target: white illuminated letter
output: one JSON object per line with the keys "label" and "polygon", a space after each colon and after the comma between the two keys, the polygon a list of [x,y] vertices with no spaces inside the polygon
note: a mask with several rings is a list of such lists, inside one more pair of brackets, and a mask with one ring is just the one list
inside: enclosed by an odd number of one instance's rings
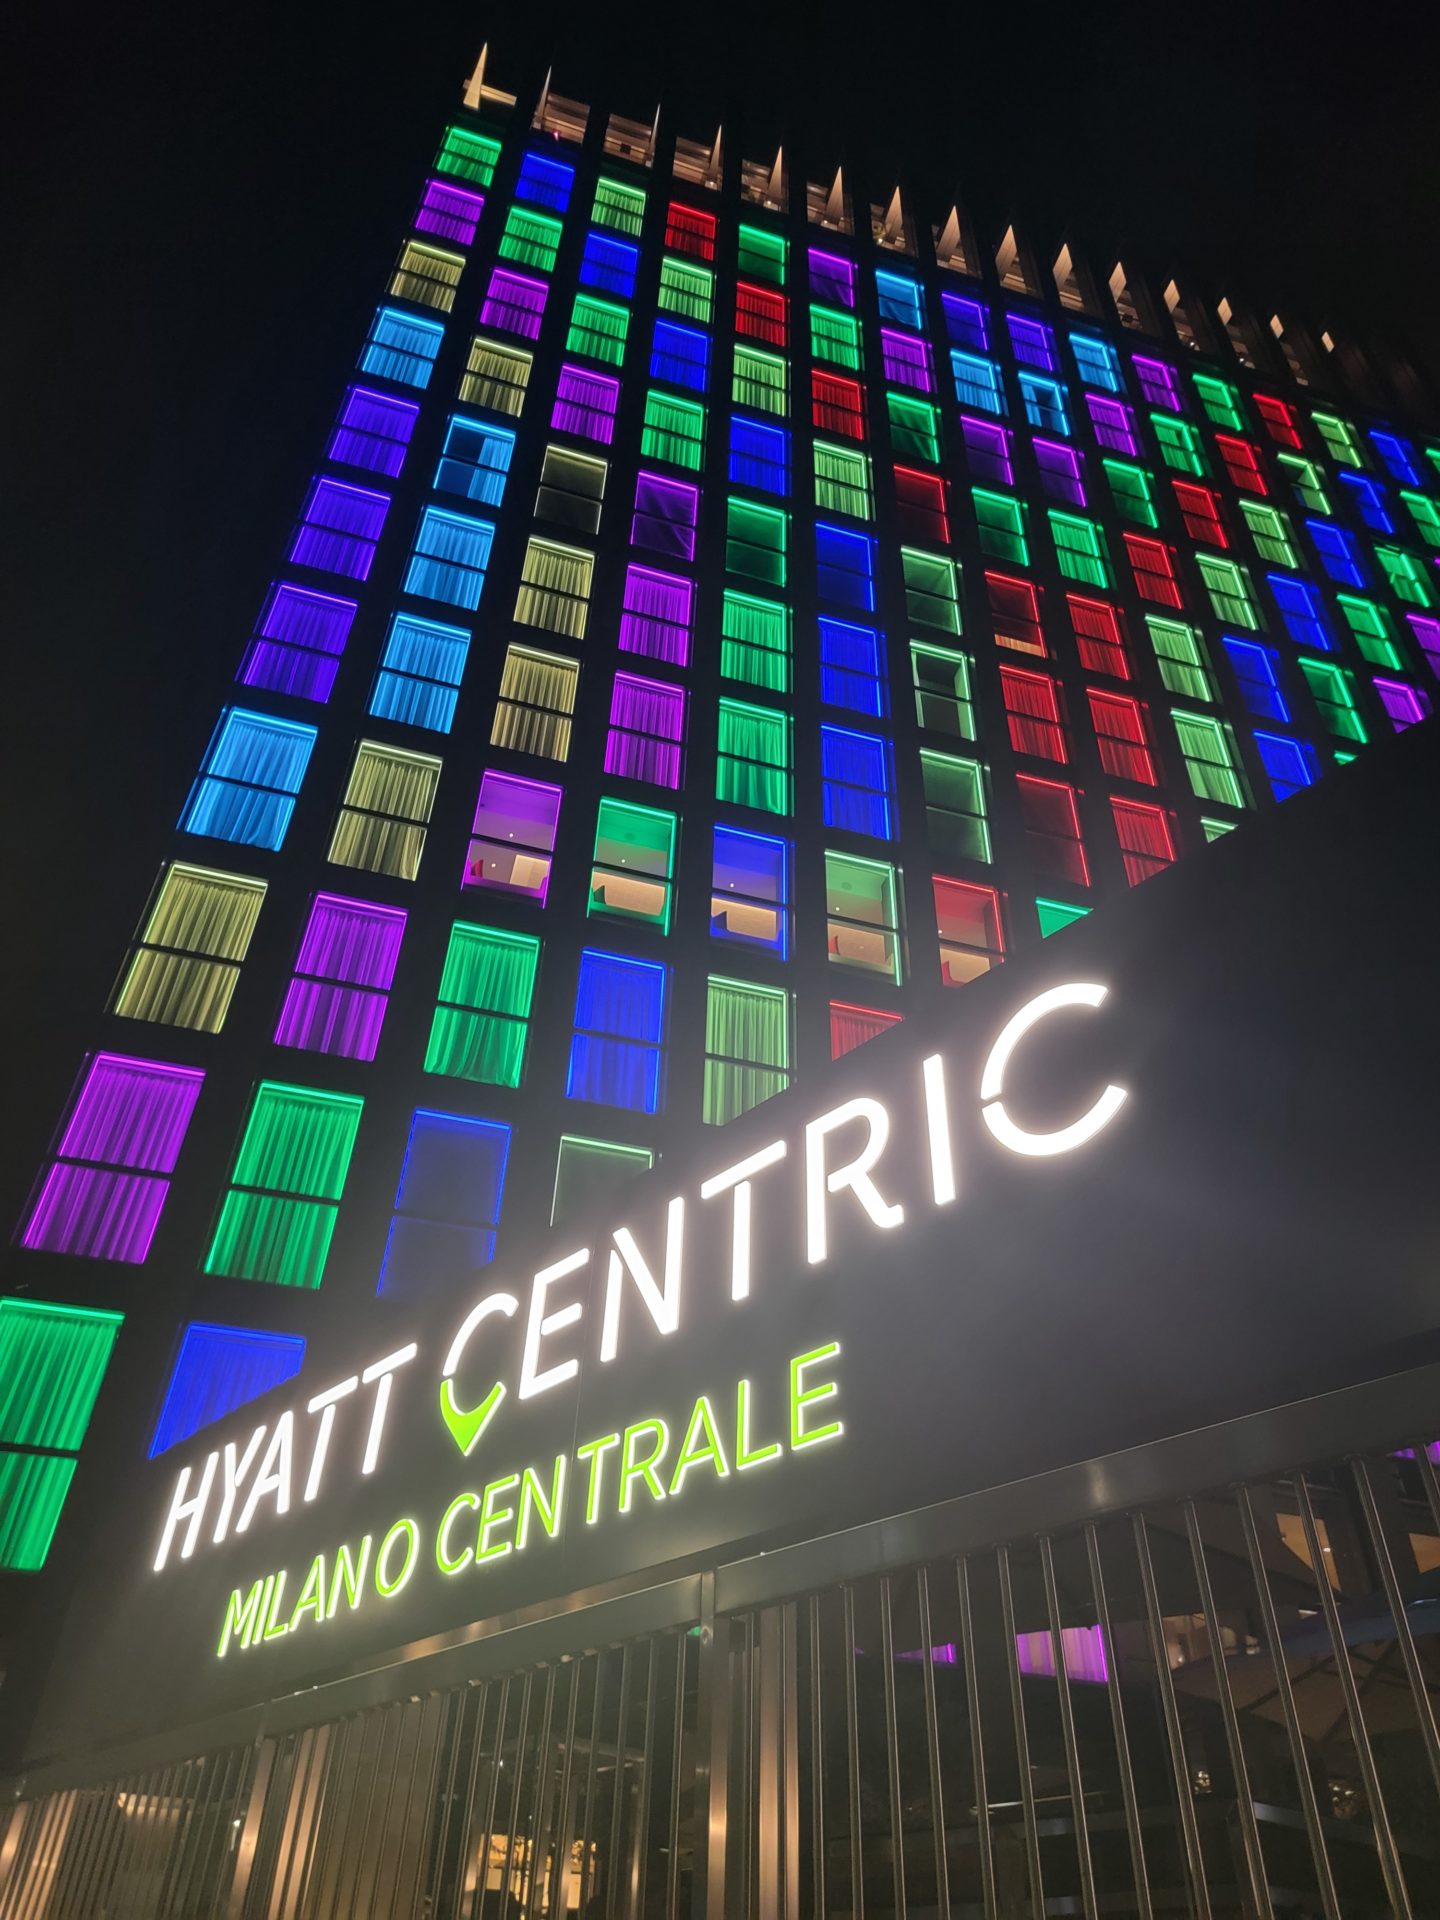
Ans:
{"label": "white illuminated letter", "polygon": [[1043,992],[1020,1009],[1002,1030],[993,1045],[982,1072],[980,1086],[983,1119],[993,1136],[1011,1152],[1035,1158],[1070,1152],[1095,1136],[1113,1119],[1128,1097],[1126,1090],[1110,1083],[1088,1111],[1068,1126],[1048,1133],[1031,1133],[1020,1128],[1010,1119],[1001,1101],[1006,1071],[1018,1043],[1038,1022],[1055,1012],[1074,1007],[1097,1008],[1107,999],[1108,989],[1095,983],[1071,983]]}
{"label": "white illuminated letter", "polygon": [[750,1290],[751,1253],[752,1177],[783,1159],[787,1151],[786,1141],[779,1140],[702,1183],[699,1194],[703,1200],[715,1197],[727,1191],[733,1191],[732,1224],[732,1269],[731,1288],[732,1300],[748,1298]]}
{"label": "white illuminated letter", "polygon": [[[888,1111],[878,1100],[862,1097],[850,1101],[806,1125],[806,1187],[807,1257],[810,1264],[818,1264],[827,1258],[827,1196],[850,1187],[872,1222],[885,1231],[902,1225],[905,1211],[899,1203],[887,1203],[869,1176],[887,1144],[890,1125]],[[856,1120],[864,1120],[868,1130],[866,1143],[857,1157],[826,1174],[824,1142],[829,1133]]]}
{"label": "white illuminated letter", "polygon": [[379,1452],[392,1385],[394,1370],[414,1359],[418,1351],[418,1344],[413,1342],[365,1368],[361,1377],[363,1384],[377,1383],[368,1436],[361,1471],[365,1476],[371,1474],[378,1463]]}
{"label": "white illuminated letter", "polygon": [[621,1292],[625,1271],[629,1273],[659,1332],[666,1336],[678,1328],[681,1287],[685,1202],[679,1195],[668,1203],[663,1288],[658,1286],[628,1227],[617,1228],[612,1235],[613,1247],[609,1259],[600,1359],[606,1363],[617,1357]]}
{"label": "white illuminated letter", "polygon": [[267,1428],[263,1425],[253,1431],[245,1445],[243,1452],[237,1456],[235,1442],[227,1442],[223,1451],[223,1482],[221,1503],[213,1538],[217,1545],[226,1537],[240,1486],[248,1473],[265,1438]]}
{"label": "white illuminated letter", "polygon": [[356,1390],[360,1384],[358,1375],[353,1375],[337,1385],[317,1395],[307,1403],[307,1413],[321,1412],[321,1420],[317,1431],[303,1498],[306,1503],[313,1502],[318,1496],[338,1401]]}
{"label": "white illuminated letter", "polygon": [[574,1356],[543,1371],[539,1370],[540,1340],[576,1323],[582,1317],[583,1305],[576,1301],[549,1314],[545,1312],[546,1296],[551,1285],[587,1266],[591,1256],[587,1247],[536,1273],[532,1285],[518,1394],[522,1400],[564,1383],[578,1374],[579,1362]]}
{"label": "white illuminated letter", "polygon": [[957,1192],[943,1058],[939,1055],[931,1055],[922,1062],[922,1072],[933,1195],[937,1205],[949,1204],[957,1198]]}
{"label": "white illuminated letter", "polygon": [[183,1522],[188,1522],[180,1557],[188,1558],[194,1549],[201,1519],[214,1478],[219,1456],[214,1450],[206,1456],[196,1491],[189,1499],[185,1497],[191,1474],[190,1465],[182,1468],[177,1478],[154,1566],[157,1573],[164,1568],[176,1529]]}
{"label": "white illuminated letter", "polygon": [[256,1476],[250,1488],[236,1528],[237,1534],[247,1531],[261,1497],[274,1493],[276,1514],[283,1514],[289,1511],[293,1453],[294,1413],[287,1409],[278,1420]]}

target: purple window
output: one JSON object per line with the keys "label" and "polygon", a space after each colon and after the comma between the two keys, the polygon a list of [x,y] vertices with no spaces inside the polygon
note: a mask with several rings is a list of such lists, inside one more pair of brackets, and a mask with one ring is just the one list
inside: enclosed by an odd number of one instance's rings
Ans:
{"label": "purple window", "polygon": [[1008,486],[1014,485],[1010,449],[1011,435],[1008,429],[962,414],[961,425],[969,469],[975,476]]}
{"label": "purple window", "polygon": [[1148,404],[1178,413],[1182,410],[1177,377],[1175,371],[1165,363],[1136,354],[1132,359],[1143,394]]}
{"label": "purple window", "polygon": [[612,442],[620,381],[567,363],[561,368],[551,423],[552,428],[607,444]]}
{"label": "purple window", "polygon": [[1096,437],[1100,445],[1109,450],[1135,457],[1139,450],[1134,431],[1132,410],[1125,404],[1087,391],[1084,396]]}
{"label": "purple window", "polygon": [[1047,324],[1027,317],[1012,314],[1005,316],[1015,357],[1019,363],[1049,373],[1056,372],[1058,364],[1053,331]]}
{"label": "purple window", "polygon": [[604,766],[605,771],[677,790],[681,782],[686,698],[682,688],[618,672],[614,682]]}
{"label": "purple window", "polygon": [[1070,446],[1036,437],[1033,443],[1044,492],[1050,497],[1080,507],[1087,505],[1079,453]]}
{"label": "purple window", "polygon": [[169,1191],[168,1174],[172,1173],[204,1079],[203,1071],[101,1052],[90,1059],[69,1120],[24,1230],[22,1243],[29,1248],[138,1264],[144,1262]]}
{"label": "purple window", "polygon": [[1400,732],[1426,718],[1430,707],[1423,693],[1404,683],[1376,676],[1373,682],[1377,694],[1395,731]]}
{"label": "purple window", "polygon": [[538,338],[548,290],[546,283],[533,280],[497,267],[492,273],[480,314],[481,323],[532,340]]}
{"label": "purple window", "polygon": [[808,257],[810,293],[815,300],[853,309],[855,302],[853,265],[846,259],[811,247]]}
{"label": "purple window", "polygon": [[336,463],[359,467],[394,478],[401,472],[419,411],[418,405],[359,387],[350,387],[327,450],[327,458]]}
{"label": "purple window", "polygon": [[561,787],[488,769],[482,776],[463,884],[516,895],[545,904],[562,794]]}
{"label": "purple window", "polygon": [[320,702],[328,700],[357,608],[354,601],[323,594],[284,581],[272,585],[255,636],[249,644],[238,677],[241,683]]}
{"label": "purple window", "polygon": [[313,482],[289,556],[291,561],[363,581],[368,576],[389,505],[389,497],[321,477]]}
{"label": "purple window", "polygon": [[275,1034],[275,1043],[367,1061],[374,1058],[406,922],[405,911],[320,893],[315,898]]}
{"label": "purple window", "polygon": [[642,471],[637,476],[631,545],[693,561],[700,489],[691,484]]}
{"label": "purple window", "polygon": [[693,585],[689,580],[633,564],[628,567],[624,586],[619,641],[620,649],[683,667],[688,664],[693,603]]}
{"label": "purple window", "polygon": [[987,309],[982,303],[946,291],[941,298],[948,336],[955,343],[975,353],[989,354]]}
{"label": "purple window", "polygon": [[1440,618],[1409,612],[1406,617],[1432,670],[1440,677]]}
{"label": "purple window", "polygon": [[431,178],[427,183],[414,222],[416,229],[467,245],[473,242],[477,225],[484,206],[483,196]]}
{"label": "purple window", "polygon": [[924,340],[882,327],[881,331],[882,359],[885,379],[895,384],[926,392],[934,392],[935,384],[929,346]]}

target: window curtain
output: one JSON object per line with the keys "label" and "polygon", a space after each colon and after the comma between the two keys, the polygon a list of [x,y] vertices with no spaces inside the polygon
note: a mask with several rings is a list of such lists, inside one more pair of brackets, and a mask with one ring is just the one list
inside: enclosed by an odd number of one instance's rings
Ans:
{"label": "window curtain", "polygon": [[713,979],[708,983],[705,1044],[707,1053],[770,1068],[786,1069],[789,1065],[789,1018],[788,997],[785,992]]}
{"label": "window curtain", "polygon": [[927,392],[934,391],[934,380],[928,345],[922,340],[908,338],[881,327],[882,361],[885,379],[893,384]]}
{"label": "window curtain", "polygon": [[717,797],[775,813],[788,813],[790,800],[789,736],[785,716],[721,700],[718,747],[720,758]]}
{"label": "window curtain", "polygon": [[727,590],[722,605],[722,674],[783,692],[789,689],[790,633],[788,611],[783,605]]}
{"label": "window curtain", "polygon": [[306,1345],[303,1337],[192,1323],[186,1329],[149,1450],[151,1459],[300,1372]]}
{"label": "window curtain", "polygon": [[429,821],[442,765],[439,759],[363,741],[359,745],[345,793],[345,805],[399,819],[420,823]]}
{"label": "window curtain", "polygon": [[532,538],[527,545],[514,617],[518,623],[537,626],[578,639],[584,636],[594,561],[592,554]]}
{"label": "window curtain", "polygon": [[313,484],[289,555],[292,561],[359,580],[367,579],[389,504],[388,497],[320,478]]}
{"label": "window curtain", "polygon": [[296,972],[355,985],[386,989],[391,985],[406,924],[404,911],[322,894],[314,902],[296,963]]}
{"label": "window curtain", "polygon": [[383,307],[376,312],[360,362],[362,371],[421,389],[427,386],[443,333],[442,326]]}
{"label": "window curtain", "polygon": [[357,610],[355,601],[316,593],[282,581],[272,587],[257,630],[261,635],[274,640],[336,656],[343,653]]}
{"label": "window curtain", "polygon": [[141,938],[148,944],[238,962],[244,959],[267,891],[264,882],[175,863],[168,867]]}
{"label": "window curtain", "polygon": [[514,260],[547,273],[553,270],[561,229],[561,222],[513,205],[507,216],[504,230],[498,249],[501,257]]}
{"label": "window curtain", "polygon": [[631,543],[693,561],[699,500],[698,489],[685,483],[665,481],[661,476],[641,472],[637,477]]}
{"label": "window curtain", "polygon": [[532,364],[531,355],[477,337],[471,344],[466,371],[461,380],[460,397],[467,402],[512,416],[520,414]]}
{"label": "window curtain", "polygon": [[345,1058],[373,1061],[388,1005],[386,994],[297,977],[289,984],[275,1032],[275,1043]]}
{"label": "window curtain", "polygon": [[405,591],[474,610],[479,604],[493,539],[493,524],[481,519],[450,513],[432,507],[425,510],[418,528],[404,581]]}
{"label": "window curtain", "polygon": [[683,689],[649,681],[631,675],[616,674],[613,688],[605,762],[606,770],[674,788],[679,786],[685,718],[685,697]]}
{"label": "window curtain", "polygon": [[482,195],[468,192],[433,179],[427,181],[414,224],[417,229],[468,246],[473,242],[479,219],[483,211],[484,199]]}
{"label": "window curtain", "polygon": [[525,1018],[529,1015],[539,955],[539,941],[533,937],[512,936],[494,930],[461,923],[452,928],[437,998],[448,1004]]}
{"label": "window curtain", "polygon": [[832,1059],[836,1059],[898,1024],[902,1016],[833,1002],[829,1006],[830,1039]]}
{"label": "window curtain", "polygon": [[417,406],[358,388],[350,388],[327,453],[333,461],[355,465],[393,477],[400,472],[419,411]]}
{"label": "window curtain", "polygon": [[233,1185],[271,1192],[338,1201],[342,1193],[364,1103],[361,1098],[264,1081],[257,1090],[234,1168]]}
{"label": "window curtain", "polygon": [[315,1289],[321,1284],[338,1210],[334,1204],[280,1196],[232,1190],[225,1198],[204,1271],[260,1283]]}
{"label": "window curtain", "polygon": [[608,445],[612,442],[619,387],[617,381],[570,366],[561,369],[551,423],[553,428]]}
{"label": "window curtain", "polygon": [[101,1052],[93,1057],[56,1153],[63,1158],[160,1173],[172,1172],[205,1077],[201,1071]]}
{"label": "window curtain", "polygon": [[0,1568],[24,1572],[38,1571],[43,1566],[76,1466],[74,1459],[13,1453],[0,1455]]}
{"label": "window curtain", "polygon": [[575,1028],[622,1038],[659,1044],[663,1037],[666,969],[663,965],[587,950],[582,954],[575,1008]]}
{"label": "window curtain", "polygon": [[413,1116],[395,1202],[398,1210],[461,1225],[494,1226],[500,1219],[511,1137],[511,1127],[501,1122],[421,1108]]}
{"label": "window curtain", "polygon": [[392,617],[382,660],[384,668],[458,688],[462,682],[471,636],[464,630],[422,621],[408,615],[397,614]]}
{"label": "window curtain", "polygon": [[789,491],[789,437],[782,429],[767,427],[757,422],[736,418],[731,421],[729,476],[733,482],[781,496]]}
{"label": "window curtain", "polygon": [[647,395],[642,433],[642,453],[645,457],[662,459],[681,467],[697,470],[701,464],[705,416],[702,408],[672,399],[653,391]]}
{"label": "window curtain", "polygon": [[0,1299],[0,1443],[73,1450],[80,1448],[123,1317],[120,1313],[56,1306],[28,1300]]}
{"label": "window curtain", "polygon": [[619,642],[620,650],[642,654],[668,663],[686,666],[689,660],[694,585],[686,579],[633,565],[628,566],[623,590]]}
{"label": "window curtain", "polygon": [[530,281],[498,268],[493,271],[480,313],[481,324],[495,327],[531,340],[538,338],[548,291],[546,283]]}

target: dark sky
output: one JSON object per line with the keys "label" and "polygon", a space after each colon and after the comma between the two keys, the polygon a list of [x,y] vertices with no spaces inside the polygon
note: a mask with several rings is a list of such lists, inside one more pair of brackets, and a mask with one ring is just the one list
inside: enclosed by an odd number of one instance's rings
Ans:
{"label": "dark sky", "polygon": [[957,184],[989,240],[1015,215],[1049,256],[1066,233],[1109,262],[1117,248],[1312,321],[1361,335],[1401,329],[1433,374],[1440,372],[1435,61],[1423,6],[1153,5],[1101,0],[916,9],[878,0],[870,26],[810,4],[781,19],[766,6],[457,5],[431,0],[368,6],[171,4],[89,13],[57,6],[18,31],[3,64],[8,296],[0,308],[10,449],[0,607],[5,653],[0,779],[10,936],[2,950],[19,990],[2,996],[10,1059],[53,1113],[74,1066],[45,1037],[67,997],[101,1003],[158,860],[157,823],[176,812],[402,231],[442,121],[484,37],[499,80],[555,56],[557,89],[643,114],[660,95],[674,130],[708,137],[727,95],[746,99],[746,154],[766,158],[783,136],[837,159],[834,128],[862,129],[877,170],[903,168],[926,214],[941,212]]}

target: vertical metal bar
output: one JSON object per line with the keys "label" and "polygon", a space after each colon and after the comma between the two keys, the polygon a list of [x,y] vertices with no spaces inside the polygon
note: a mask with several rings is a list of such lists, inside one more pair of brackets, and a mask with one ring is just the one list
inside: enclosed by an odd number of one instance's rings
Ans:
{"label": "vertical metal bar", "polygon": [[31,1817],[27,1825],[26,1844],[22,1864],[17,1870],[15,1920],[28,1920],[37,1912],[45,1877],[46,1840],[53,1833],[60,1816],[59,1795],[53,1794],[31,1803]]}
{"label": "vertical metal bar", "polygon": [[726,1885],[729,1799],[728,1792],[730,1697],[728,1648],[719,1637],[715,1608],[715,1576],[713,1570],[701,1574],[701,1627],[698,1681],[696,1811],[704,1849],[704,1872],[698,1888],[693,1920],[727,1920]]}
{"label": "vertical metal bar", "polygon": [[984,1920],[998,1920],[991,1826],[984,1757],[984,1740],[978,1681],[978,1669],[970,1591],[968,1563],[963,1559],[956,1561],[956,1570],[959,1623],[966,1682],[969,1731],[976,1806],[975,1810]]}
{"label": "vertical metal bar", "polygon": [[950,1920],[950,1903],[948,1879],[948,1857],[934,1667],[934,1651],[927,1569],[921,1566],[916,1573],[918,1615],[921,1638],[922,1684],[926,1737],[926,1756],[936,1891],[936,1920]]}
{"label": "vertical metal bar", "polygon": [[136,1776],[129,1797],[129,1809],[122,1823],[121,1839],[112,1864],[105,1905],[113,1910],[118,1907],[123,1914],[126,1897],[126,1881],[140,1835],[140,1822],[154,1776],[153,1771]]}
{"label": "vertical metal bar", "polygon": [[1187,1872],[1187,1894],[1195,1920],[1211,1920],[1210,1898],[1181,1727],[1169,1665],[1145,1518],[1137,1513],[1132,1520],[1152,1657],[1169,1747]]}
{"label": "vertical metal bar", "polygon": [[[412,1791],[401,1838],[401,1860],[410,1862],[409,1897],[402,1898],[398,1885],[391,1912],[415,1919],[419,1911],[430,1859],[435,1852],[431,1836],[438,1824],[436,1811],[443,1752],[448,1749],[447,1732],[450,1728],[450,1705],[454,1693],[429,1695],[423,1703],[417,1750],[426,1756],[424,1787],[422,1792]],[[418,1824],[418,1834],[412,1850],[410,1838],[412,1823]]]}
{"label": "vertical metal bar", "polygon": [[812,1858],[812,1912],[816,1920],[822,1920],[827,1910],[825,1828],[825,1775],[822,1676],[821,1607],[819,1594],[811,1594],[808,1603],[810,1666],[810,1734]]}
{"label": "vertical metal bar", "polygon": [[1408,1920],[1412,1909],[1364,1719],[1358,1688],[1320,1544],[1315,1514],[1303,1472],[1293,1482],[1315,1579],[1370,1810],[1371,1823],[1382,1872],[1393,1913]]}
{"label": "vertical metal bar", "polygon": [[[522,1912],[528,1912],[533,1900],[535,1861],[544,1800],[550,1780],[549,1753],[557,1667],[552,1663],[545,1668],[545,1690],[535,1757],[534,1782],[529,1801],[529,1812],[521,1819],[525,1832],[522,1854],[518,1903]],[[519,1801],[521,1794],[521,1774],[517,1772],[516,1795]],[[522,1764],[523,1756],[517,1762],[517,1767]]]}
{"label": "vertical metal bar", "polygon": [[[73,1889],[84,1871],[92,1832],[97,1828],[100,1793],[94,1789],[82,1789],[72,1796],[72,1809],[64,1837],[64,1846],[53,1882],[52,1906],[58,1915],[74,1911]],[[0,1913],[8,1915],[11,1910],[7,1904],[0,1902]]]}
{"label": "vertical metal bar", "polygon": [[1370,1463],[1357,1459],[1351,1464],[1368,1535],[1393,1620],[1434,1785],[1440,1793],[1440,1740],[1429,1690],[1414,1639],[1371,1476]]}
{"label": "vertical metal bar", "polygon": [[800,1920],[800,1824],[797,1624],[796,1602],[788,1601],[781,1606],[780,1654],[781,1658],[780,1699],[783,1727],[782,1826],[783,1840],[784,1895],[783,1920]]}
{"label": "vertical metal bar", "polygon": [[752,1649],[752,1693],[758,1701],[752,1719],[756,1767],[755,1819],[757,1830],[755,1855],[758,1920],[779,1920],[783,1873],[780,1816],[780,1773],[783,1762],[778,1608],[768,1607],[758,1616],[756,1641]]}
{"label": "vertical metal bar", "polygon": [[1117,1656],[1097,1532],[1093,1525],[1084,1529],[1092,1593],[1102,1639],[1106,1676],[1106,1689],[1109,1702],[1125,1822],[1131,1858],[1137,1920],[1153,1920],[1153,1910],[1133,1768],[1124,1713],[1123,1697],[1116,1665]]}
{"label": "vertical metal bar", "polygon": [[177,1885],[174,1905],[181,1916],[205,1911],[210,1901],[210,1864],[216,1853],[217,1837],[230,1835],[230,1806],[238,1771],[242,1775],[247,1749],[232,1747],[208,1758],[207,1769],[210,1776],[202,1803],[197,1808],[197,1830],[182,1880]]}
{"label": "vertical metal bar", "polygon": [[[465,1882],[483,1746],[483,1738],[491,1683],[480,1682],[477,1693],[478,1705],[469,1765],[467,1769],[455,1863],[455,1912],[458,1916],[464,1910]],[[442,1876],[444,1871],[444,1854],[439,1857],[438,1868]],[[465,1700],[462,1704],[461,1732],[464,1722]],[[441,1887],[437,1889],[437,1899],[443,1888],[443,1877]]]}
{"label": "vertical metal bar", "polygon": [[308,1797],[308,1812],[305,1820],[303,1849],[294,1879],[293,1912],[298,1913],[306,1910],[329,1786],[332,1776],[331,1765],[337,1727],[335,1722],[327,1722],[315,1730],[312,1774]]}
{"label": "vertical metal bar", "polygon": [[1042,1867],[1022,1689],[1008,1547],[1001,1545],[994,1550],[999,1584],[1005,1645],[1004,1659],[1009,1686],[1029,1880],[1030,1902],[1033,1920],[1044,1920],[1045,1910]]}
{"label": "vertical metal bar", "polygon": [[[450,1691],[442,1736],[447,1752],[444,1787],[440,1799],[440,1813],[431,1854],[437,1879],[430,1897],[432,1911],[438,1902],[453,1815],[464,1726],[473,1690],[465,1684]],[[412,1906],[412,1920],[418,1920],[425,1875],[421,1874],[417,1879],[415,1896]]]}
{"label": "vertical metal bar", "polygon": [[851,1880],[851,1912],[855,1920],[864,1920],[864,1901],[861,1784],[856,1661],[854,1589],[848,1583],[842,1587],[843,1608],[850,1866]]}
{"label": "vertical metal bar", "polygon": [[274,1863],[270,1876],[268,1902],[266,1906],[267,1920],[276,1920],[285,1909],[300,1821],[306,1800],[315,1746],[314,1729],[305,1729],[298,1735],[295,1746],[295,1759],[287,1778],[284,1808],[273,1815],[269,1824],[275,1831],[275,1841],[271,1853]]}
{"label": "vertical metal bar", "polygon": [[328,1772],[321,1811],[322,1833],[314,1875],[314,1915],[319,1920],[334,1906],[330,1894],[338,1879],[338,1847],[347,1817],[345,1790],[346,1771],[353,1743],[360,1734],[360,1744],[357,1748],[356,1771],[358,1777],[359,1750],[363,1745],[363,1730],[359,1715],[351,1715],[338,1724],[335,1748]]}
{"label": "vertical metal bar", "polygon": [[596,1666],[594,1690],[592,1696],[584,1807],[581,1823],[581,1845],[576,1906],[583,1912],[591,1889],[591,1850],[593,1842],[592,1824],[596,1790],[597,1752],[605,1695],[605,1673],[609,1655],[602,1649],[595,1656]]}
{"label": "vertical metal bar", "polygon": [[622,1647],[619,1696],[617,1704],[616,1739],[616,1757],[606,1867],[606,1911],[612,1916],[617,1913],[619,1886],[619,1852],[624,1808],[623,1795],[628,1722],[631,1645],[627,1643]]}
{"label": "vertical metal bar", "polygon": [[672,1722],[672,1749],[669,1806],[666,1886],[664,1910],[665,1920],[677,1920],[679,1891],[680,1812],[682,1793],[682,1760],[684,1733],[688,1633],[682,1629],[675,1634],[675,1695]]}
{"label": "vertical metal bar", "polygon": [[637,1803],[635,1829],[636,1838],[631,1850],[632,1869],[625,1907],[629,1920],[644,1911],[650,1814],[653,1787],[655,1718],[659,1659],[659,1636],[652,1636],[649,1642],[640,1783]]}
{"label": "vertical metal bar", "polygon": [[1080,1877],[1082,1912],[1093,1913],[1097,1910],[1097,1897],[1090,1846],[1082,1770],[1065,1656],[1062,1621],[1051,1540],[1048,1535],[1040,1535],[1038,1542],[1055,1671],[1062,1740],[1070,1793],[1076,1852]]}
{"label": "vertical metal bar", "polygon": [[157,1890],[143,1891],[143,1883],[163,1873],[167,1849],[171,1836],[170,1811],[177,1779],[182,1773],[184,1763],[174,1763],[160,1772],[131,1874],[136,1882],[136,1897],[144,1903],[139,1910],[144,1920],[153,1920],[158,1908]]}
{"label": "vertical metal bar", "polygon": [[735,1744],[740,1767],[740,1781],[730,1783],[737,1807],[744,1813],[738,1828],[738,1879],[744,1895],[736,1904],[747,1916],[755,1912],[757,1890],[756,1849],[758,1820],[760,1668],[758,1649],[759,1633],[756,1613],[752,1611],[740,1623],[745,1641],[739,1693],[743,1703],[743,1735]]}
{"label": "vertical metal bar", "polygon": [[197,1784],[203,1768],[203,1758],[192,1758],[180,1764],[174,1790],[178,1798],[177,1813],[165,1858],[163,1875],[151,1911],[151,1920],[159,1920],[170,1911],[174,1888],[180,1870],[194,1809]]}
{"label": "vertical metal bar", "polygon": [[880,1611],[887,1780],[892,1856],[892,1886],[895,1911],[900,1920],[904,1920],[907,1912],[904,1857],[903,1809],[896,1702],[894,1662],[895,1658],[890,1576],[882,1575],[879,1582],[879,1605]]}
{"label": "vertical metal bar", "polygon": [[499,1801],[499,1776],[503,1763],[505,1726],[508,1715],[512,1675],[506,1675],[501,1682],[494,1745],[486,1791],[484,1822],[477,1862],[477,1886],[473,1911],[478,1917],[485,1905],[490,1856]]}
{"label": "vertical metal bar", "polygon": [[[399,1832],[393,1847],[394,1871],[387,1910],[392,1915],[399,1910],[403,1892],[403,1876],[409,1871],[412,1877],[411,1898],[404,1901],[406,1907],[413,1904],[414,1881],[418,1876],[411,1858],[409,1842],[411,1830],[419,1808],[422,1821],[428,1824],[429,1795],[428,1788],[435,1761],[435,1742],[426,1736],[437,1716],[438,1696],[432,1693],[415,1702],[415,1734],[410,1768],[400,1809]],[[418,1785],[423,1773],[427,1786],[423,1796]],[[389,1846],[388,1839],[381,1843]]]}
{"label": "vertical metal bar", "polygon": [[563,1738],[563,1751],[553,1827],[553,1851],[554,1863],[549,1875],[550,1899],[548,1905],[549,1915],[563,1917],[568,1909],[569,1875],[569,1857],[574,1823],[570,1811],[574,1772],[573,1765],[579,1698],[586,1661],[583,1657],[572,1664]]}
{"label": "vertical metal bar", "polygon": [[509,1809],[506,1817],[507,1837],[506,1860],[498,1910],[498,1920],[507,1920],[512,1883],[514,1878],[517,1831],[520,1823],[520,1795],[523,1773],[524,1752],[529,1730],[530,1708],[534,1684],[534,1672],[528,1669],[523,1675],[521,1690],[519,1720],[515,1743],[515,1759],[512,1774]]}

